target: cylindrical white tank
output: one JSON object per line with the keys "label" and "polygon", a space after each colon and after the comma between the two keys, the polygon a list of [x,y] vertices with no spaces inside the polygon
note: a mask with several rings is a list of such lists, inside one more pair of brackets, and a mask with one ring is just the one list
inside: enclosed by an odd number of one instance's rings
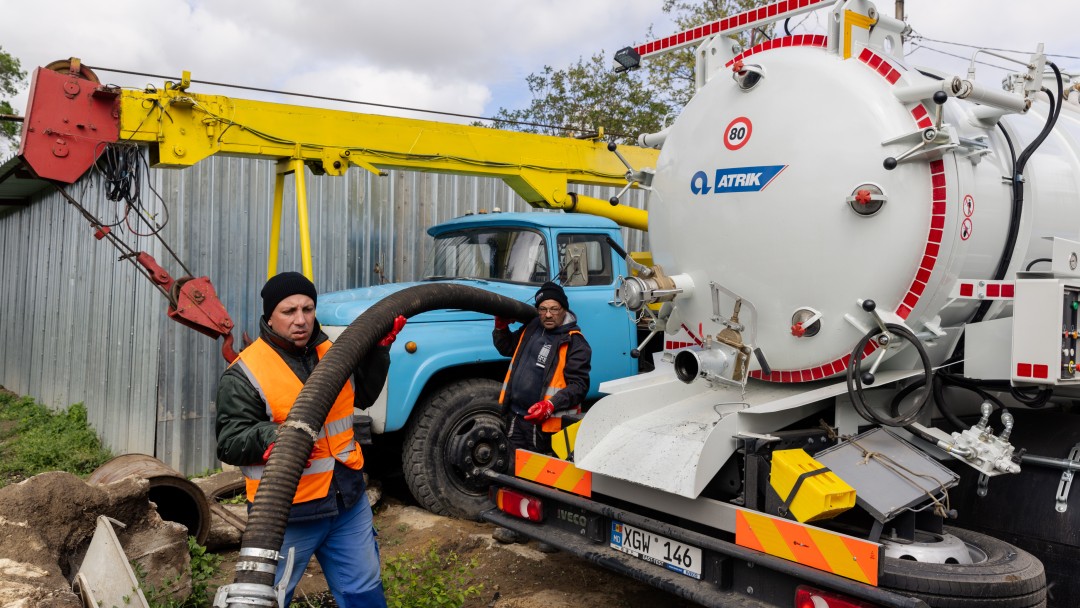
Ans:
{"label": "cylindrical white tank", "polygon": [[[743,53],[742,62],[759,65],[764,75],[749,91],[722,73],[701,89],[670,129],[658,162],[650,204],[649,233],[654,260],[667,271],[690,274],[695,283],[694,295],[676,300],[674,318],[698,339],[724,329],[715,319],[711,281],[747,299],[757,309],[756,341],[774,373],[767,380],[790,382],[818,379],[842,372],[852,348],[872,321],[857,301],[872,298],[881,310],[897,313],[915,333],[958,328],[974,314],[978,301],[949,298],[958,279],[991,279],[1003,253],[1010,216],[1012,157],[1000,128],[979,125],[971,102],[951,97],[941,108],[958,147],[941,146],[928,158],[915,158],[886,171],[884,159],[899,156],[917,144],[920,133],[937,122],[937,104],[898,101],[898,89],[936,82],[883,52],[862,50],[846,61],[826,49],[824,36],[797,36],[792,46],[775,43]],[[1023,218],[1007,280],[1034,258],[1050,256],[1049,235],[1080,240],[1080,117],[1073,103],[1065,103],[1057,127],[1026,165]],[[1002,121],[1018,156],[1043,127],[1049,108],[1044,96],[1025,115],[1007,114]],[[792,324],[820,312],[820,325],[803,334]],[[940,362],[956,340],[939,340],[933,357]],[[721,315],[731,315],[731,303],[721,298]],[[1009,315],[1007,303],[989,315]]]}

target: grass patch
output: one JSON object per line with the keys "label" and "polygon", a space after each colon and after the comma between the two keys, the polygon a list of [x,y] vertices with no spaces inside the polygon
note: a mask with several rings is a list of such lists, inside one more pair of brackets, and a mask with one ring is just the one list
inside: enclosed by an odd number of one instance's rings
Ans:
{"label": "grass patch", "polygon": [[188,536],[188,543],[190,562],[190,572],[192,584],[192,592],[187,598],[180,600],[169,597],[173,587],[179,582],[179,576],[174,580],[165,580],[162,589],[156,589],[146,584],[146,573],[137,562],[130,562],[151,608],[210,608],[213,598],[208,595],[209,583],[217,573],[223,558],[207,551],[204,546],[198,544],[194,536]]}
{"label": "grass patch", "polygon": [[22,397],[8,393],[0,393],[0,486],[48,471],[63,470],[82,476],[88,475],[111,457],[111,453],[103,446],[97,434],[88,424],[86,408],[80,403],[72,405],[63,411],[55,412],[27,397]]}
{"label": "grass patch", "polygon": [[484,586],[472,584],[472,571],[478,564],[476,558],[464,562],[456,552],[450,551],[441,555],[433,541],[426,551],[420,555],[402,554],[396,557],[387,559],[382,570],[382,579],[389,608],[460,608],[468,598],[479,595]]}

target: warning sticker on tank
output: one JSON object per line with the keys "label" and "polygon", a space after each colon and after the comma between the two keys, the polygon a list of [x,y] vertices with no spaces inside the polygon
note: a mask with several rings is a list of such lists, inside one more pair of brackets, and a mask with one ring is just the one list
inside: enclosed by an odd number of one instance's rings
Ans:
{"label": "warning sticker on tank", "polygon": [[697,195],[718,194],[740,192],[754,192],[764,190],[788,165],[747,167],[718,169],[712,174],[705,171],[698,171],[690,178],[690,189],[693,194]]}
{"label": "warning sticker on tank", "polygon": [[736,151],[743,147],[749,140],[752,133],[752,124],[749,118],[740,116],[731,121],[724,131],[724,144],[729,150]]}

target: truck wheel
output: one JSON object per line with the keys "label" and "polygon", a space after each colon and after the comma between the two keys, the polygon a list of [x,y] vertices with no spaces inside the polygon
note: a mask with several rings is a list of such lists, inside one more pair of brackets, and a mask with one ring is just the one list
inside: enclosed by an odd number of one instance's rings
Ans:
{"label": "truck wheel", "polygon": [[[1030,554],[1012,545],[989,536],[966,530],[946,527],[946,540],[949,535],[962,540],[973,560],[973,564],[941,563],[917,561],[912,557],[885,557],[882,586],[908,593],[924,601],[933,608],[1029,608],[1046,606],[1046,580],[1042,564]],[[932,553],[932,543],[925,543],[921,546]],[[919,551],[913,551],[914,556],[918,556]]]}
{"label": "truck wheel", "polygon": [[487,498],[487,489],[490,483],[484,475],[485,470],[506,471],[509,463],[509,447],[498,401],[501,384],[489,379],[468,379],[450,383],[429,395],[421,404],[405,435],[403,450],[403,467],[405,479],[412,494],[423,507],[436,514],[475,520],[482,511],[490,507]]}

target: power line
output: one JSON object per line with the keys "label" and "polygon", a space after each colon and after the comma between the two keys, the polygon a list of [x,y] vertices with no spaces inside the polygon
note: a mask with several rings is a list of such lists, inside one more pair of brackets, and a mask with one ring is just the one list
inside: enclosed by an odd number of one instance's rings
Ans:
{"label": "power line", "polygon": [[[398,110],[455,117],[558,130],[568,132],[587,133],[587,129],[489,117],[386,104],[279,90],[210,81],[191,79],[190,82],[206,85],[314,99]],[[181,80],[177,77],[96,66],[87,66],[90,70],[156,78],[173,82]],[[623,136],[616,133],[610,135]]]}
{"label": "power line", "polygon": [[[964,47],[979,50],[985,50],[1018,54],[1025,55],[1031,55],[1035,51],[1024,51],[983,46],[974,45],[949,41],[932,39],[917,33],[912,34],[911,39],[916,39],[936,43]],[[1080,56],[1073,56],[1069,55],[1046,53],[1050,57],[1055,57],[1080,60]]]}
{"label": "power line", "polygon": [[[970,61],[970,57],[967,57],[925,45],[913,44],[914,48],[909,52],[905,54],[905,57],[912,55],[915,52],[922,49],[967,61]],[[1016,71],[1016,69],[1011,67],[1006,67],[982,61],[976,60],[974,63],[1006,71]]]}

